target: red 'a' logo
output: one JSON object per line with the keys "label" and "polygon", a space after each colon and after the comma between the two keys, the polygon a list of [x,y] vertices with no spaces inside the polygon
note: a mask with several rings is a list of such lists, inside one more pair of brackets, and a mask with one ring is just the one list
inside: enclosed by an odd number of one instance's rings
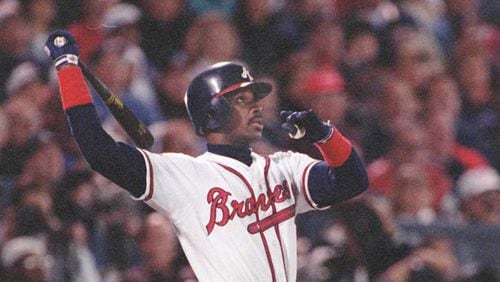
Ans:
{"label": "red 'a' logo", "polygon": [[[273,190],[268,192],[267,194],[263,193],[260,194],[255,198],[251,196],[245,200],[239,201],[235,199],[229,201],[229,197],[233,194],[219,187],[215,187],[210,189],[207,195],[207,201],[210,205],[210,218],[206,228],[209,235],[211,233],[216,225],[221,226],[225,226],[228,222],[236,217],[242,218],[256,214],[260,211],[266,211],[275,203],[281,203],[291,198],[290,192],[287,181],[285,180],[282,185],[276,185]],[[294,205],[292,209],[287,209],[287,214],[286,219],[294,215]],[[218,210],[222,213],[222,217],[220,219],[216,219]],[[293,210],[293,214],[289,212]]]}

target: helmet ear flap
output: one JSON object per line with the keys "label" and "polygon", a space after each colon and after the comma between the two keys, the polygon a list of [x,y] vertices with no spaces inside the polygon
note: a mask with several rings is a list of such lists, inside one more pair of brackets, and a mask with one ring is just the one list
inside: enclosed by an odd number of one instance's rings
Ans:
{"label": "helmet ear flap", "polygon": [[211,100],[210,104],[210,108],[208,112],[207,121],[205,128],[208,131],[216,131],[220,129],[229,122],[231,114],[231,106],[229,100],[223,96],[219,97],[216,97]]}

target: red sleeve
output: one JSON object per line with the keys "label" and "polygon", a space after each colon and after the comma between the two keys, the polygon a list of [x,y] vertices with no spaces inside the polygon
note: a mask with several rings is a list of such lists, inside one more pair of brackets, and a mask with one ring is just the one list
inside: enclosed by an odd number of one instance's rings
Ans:
{"label": "red sleeve", "polygon": [[82,72],[80,68],[76,66],[62,68],[57,73],[59,81],[60,94],[64,110],[66,110],[73,107],[92,103],[92,97],[91,97],[84,78]]}
{"label": "red sleeve", "polygon": [[329,165],[333,167],[338,167],[342,165],[349,157],[351,153],[352,147],[350,141],[345,138],[336,128],[334,132],[330,139],[323,143],[317,143],[315,144],[319,149],[323,157],[325,162]]}

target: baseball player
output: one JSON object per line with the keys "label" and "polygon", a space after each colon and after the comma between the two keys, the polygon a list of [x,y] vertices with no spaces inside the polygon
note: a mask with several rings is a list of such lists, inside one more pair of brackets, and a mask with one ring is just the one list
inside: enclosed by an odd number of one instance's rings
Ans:
{"label": "baseball player", "polygon": [[[192,268],[200,281],[295,281],[297,268],[295,216],[300,213],[325,208],[353,197],[367,189],[368,183],[364,165],[348,140],[332,126],[320,120],[314,112],[282,112],[284,127],[292,133],[303,133],[303,138],[318,147],[324,158],[322,162],[306,155],[292,152],[279,152],[265,157],[252,152],[249,144],[261,138],[263,127],[262,110],[258,103],[272,90],[268,83],[254,81],[248,70],[239,64],[228,62],[215,64],[194,78],[186,92],[185,103],[196,132],[207,139],[207,152],[197,158],[174,152],[156,154],[113,140],[101,127],[81,71],[77,66],[79,49],[72,35],[64,31],[55,31],[47,38],[46,49],[57,67],[62,103],[74,136],[84,156],[92,168],[128,191],[133,198],[143,202],[170,218],[175,226],[178,238]],[[61,36],[66,38],[67,44],[58,44]]]}

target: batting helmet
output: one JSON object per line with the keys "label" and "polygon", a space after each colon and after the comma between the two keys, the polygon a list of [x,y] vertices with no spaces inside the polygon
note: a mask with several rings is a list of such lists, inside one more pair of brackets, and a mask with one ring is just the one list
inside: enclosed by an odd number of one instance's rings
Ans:
{"label": "batting helmet", "polygon": [[222,62],[213,65],[195,77],[190,84],[185,96],[185,103],[191,120],[195,129],[197,135],[203,136],[209,132],[217,131],[227,123],[231,115],[231,107],[229,102],[224,95],[242,88],[247,88],[251,89],[257,101],[269,94],[272,88],[271,84],[263,82],[255,82],[246,68],[239,64],[230,62]]}

